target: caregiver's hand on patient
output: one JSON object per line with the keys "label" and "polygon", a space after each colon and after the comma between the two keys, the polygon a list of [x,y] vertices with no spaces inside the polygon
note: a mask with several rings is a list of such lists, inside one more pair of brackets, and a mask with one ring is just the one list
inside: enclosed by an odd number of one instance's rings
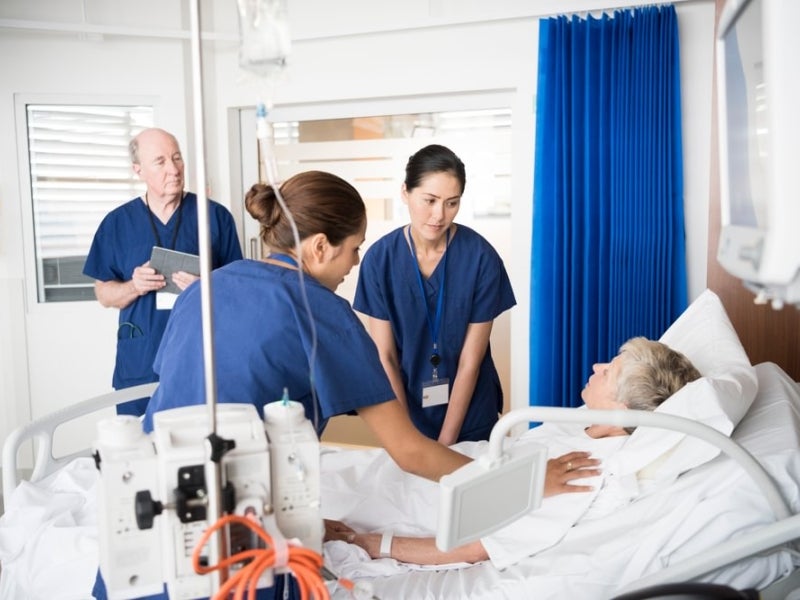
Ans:
{"label": "caregiver's hand on patient", "polygon": [[576,451],[548,460],[545,480],[544,493],[545,497],[563,493],[587,492],[593,490],[593,486],[571,484],[573,480],[597,476],[602,472],[597,467],[601,462],[597,459],[591,458],[589,453]]}

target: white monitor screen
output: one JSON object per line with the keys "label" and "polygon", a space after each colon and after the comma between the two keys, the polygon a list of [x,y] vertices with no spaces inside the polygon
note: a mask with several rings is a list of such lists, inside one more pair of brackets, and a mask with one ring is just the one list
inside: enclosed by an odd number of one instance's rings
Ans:
{"label": "white monitor screen", "polygon": [[767,228],[767,197],[765,167],[767,159],[767,137],[768,131],[766,94],[764,74],[762,36],[762,0],[750,0],[723,37],[726,91],[728,174],[728,199],[727,214],[723,214],[723,220],[732,225],[762,229]]}
{"label": "white monitor screen", "polygon": [[755,293],[758,302],[771,300],[776,308],[787,302],[800,304],[800,238],[797,225],[800,221],[800,202],[798,182],[800,147],[800,39],[795,25],[800,21],[800,0],[726,0],[719,22],[717,52],[717,90],[719,105],[721,229],[717,255],[720,264]]}

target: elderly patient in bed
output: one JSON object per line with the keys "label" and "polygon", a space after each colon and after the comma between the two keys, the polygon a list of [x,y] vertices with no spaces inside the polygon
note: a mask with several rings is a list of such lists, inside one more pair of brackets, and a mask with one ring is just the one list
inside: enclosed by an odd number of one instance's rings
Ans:
{"label": "elderly patient in bed", "polygon": [[[625,342],[612,362],[595,364],[591,375],[581,394],[586,407],[592,409],[622,409],[653,410],[689,382],[700,378],[700,373],[684,355],[659,342],[638,337]],[[559,456],[549,460],[545,495],[577,481],[588,493],[564,495],[544,503],[575,504],[568,512],[585,517],[594,496],[590,493],[598,483],[594,466],[581,460],[585,453],[558,455],[567,443],[572,449],[587,450],[597,457],[611,456],[633,430],[603,425],[576,428],[545,424],[524,434],[514,443],[524,443],[528,439],[541,443],[545,439],[551,456]],[[405,563],[425,565],[440,565],[452,563],[473,563],[489,559],[500,566],[555,542],[565,532],[557,527],[552,532],[546,518],[532,524],[516,522],[494,534],[446,552],[437,549],[431,535],[396,535],[392,540],[389,557]],[[369,529],[369,504],[363,504],[339,520],[326,521],[326,540],[347,542],[359,546],[372,558],[380,558],[381,531],[362,532],[364,528]],[[412,497],[404,497],[405,502],[420,502],[419,496],[429,492],[435,495],[435,487],[420,489],[408,488],[407,482],[392,491],[372,490],[386,497],[372,502],[382,505],[374,510],[385,510],[388,504],[400,505],[404,500],[390,498],[398,492]],[[380,529],[410,530],[397,521],[393,522],[390,507]],[[436,511],[432,501],[429,507],[420,511],[424,514]],[[575,479],[575,474],[586,469],[586,479]],[[374,480],[375,471],[371,465],[370,472]],[[575,496],[586,497],[576,501]],[[428,529],[436,529],[431,523]],[[532,536],[539,540],[532,542]]]}

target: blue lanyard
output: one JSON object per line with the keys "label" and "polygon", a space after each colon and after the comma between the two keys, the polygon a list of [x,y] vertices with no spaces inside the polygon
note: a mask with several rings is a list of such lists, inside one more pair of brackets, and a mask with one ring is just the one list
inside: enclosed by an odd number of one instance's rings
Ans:
{"label": "blue lanyard", "polygon": [[270,253],[268,258],[280,261],[295,267],[295,268],[299,268],[298,264],[294,258],[286,254],[278,253]]}
{"label": "blue lanyard", "polygon": [[427,297],[421,271],[417,260],[415,247],[410,228],[409,229],[409,235],[410,249],[416,270],[418,282],[421,292],[429,329],[433,342],[433,350],[430,360],[433,367],[433,378],[438,379],[437,368],[440,363],[440,356],[438,352],[438,335],[441,322],[445,289],[447,255],[447,251],[449,246],[450,232],[449,227],[446,236],[446,244],[443,257],[442,274],[435,315],[436,316],[432,317],[428,306]]}

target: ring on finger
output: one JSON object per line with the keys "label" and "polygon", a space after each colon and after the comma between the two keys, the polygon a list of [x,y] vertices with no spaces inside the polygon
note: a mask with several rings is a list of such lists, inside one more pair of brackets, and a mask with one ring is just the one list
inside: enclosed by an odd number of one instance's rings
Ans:
{"label": "ring on finger", "polygon": [[573,470],[573,466],[571,461],[570,460],[567,464],[567,471],[571,471]]}

